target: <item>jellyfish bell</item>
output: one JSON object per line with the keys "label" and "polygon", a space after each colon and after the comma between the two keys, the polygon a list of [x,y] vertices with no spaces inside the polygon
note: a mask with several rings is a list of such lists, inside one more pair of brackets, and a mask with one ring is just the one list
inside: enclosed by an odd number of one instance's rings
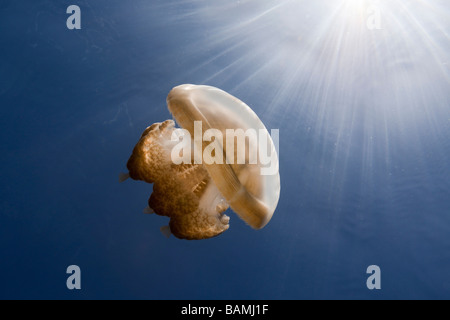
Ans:
{"label": "jellyfish bell", "polygon": [[[229,217],[223,213],[230,207],[242,219],[255,229],[263,228],[270,220],[276,208],[280,192],[280,179],[278,171],[278,160],[274,144],[266,128],[256,114],[244,103],[226,92],[214,87],[187,84],[173,88],[167,98],[168,108],[176,122],[186,131],[192,140],[190,144],[195,152],[189,156],[190,162],[176,163],[173,159],[172,151],[179,142],[175,137],[187,138],[178,132],[173,120],[153,124],[144,131],[127,164],[129,178],[154,183],[153,191],[148,204],[152,211],[157,214],[170,217],[169,228],[161,229],[166,236],[169,231],[177,237],[184,239],[203,239],[217,236],[229,228]],[[225,161],[217,162],[198,159],[195,148],[199,149],[201,156],[211,150],[212,140],[208,132],[215,133],[213,157],[223,156]],[[270,153],[269,162],[264,159],[266,151]],[[217,136],[226,137],[226,141],[220,140]],[[126,179],[126,175],[121,175],[120,180]]]}
{"label": "jellyfish bell", "polygon": [[[167,98],[168,107],[174,118],[179,125],[190,132],[191,136],[195,136],[194,121],[201,121],[203,134],[209,129],[213,128],[222,132],[223,136],[227,136],[227,131],[240,129],[244,131],[251,129],[264,134],[272,155],[276,156],[275,148],[267,130],[256,114],[243,102],[222,90],[213,87],[193,85],[180,85],[172,89]],[[270,220],[278,202],[280,187],[278,170],[274,175],[261,175],[260,170],[263,164],[238,163],[237,158],[238,152],[237,147],[228,154],[229,148],[228,143],[223,149],[227,159],[232,158],[229,164],[203,164],[219,190],[236,213],[251,226],[257,229],[264,227]],[[253,154],[258,152],[257,142],[253,139],[246,145],[248,150],[254,150]],[[202,149],[206,148],[207,143],[203,143]],[[276,163],[279,159],[275,158]]]}

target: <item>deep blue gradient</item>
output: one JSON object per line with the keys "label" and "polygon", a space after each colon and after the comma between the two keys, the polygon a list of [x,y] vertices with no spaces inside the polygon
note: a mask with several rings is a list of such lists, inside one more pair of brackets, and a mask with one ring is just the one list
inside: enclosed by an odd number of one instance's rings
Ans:
{"label": "deep blue gradient", "polygon": [[[0,298],[106,299],[384,299],[450,299],[450,4],[446,1],[411,1],[381,0],[381,29],[369,30],[366,25],[368,1],[183,0],[105,0],[87,1],[3,0],[0,4],[0,149],[1,158],[0,233]],[[280,202],[271,222],[263,229],[255,232],[229,210],[231,229],[215,239],[190,242],[162,236],[158,228],[168,222],[164,217],[141,214],[153,187],[131,180],[118,184],[118,177],[142,131],[150,124],[171,118],[164,101],[171,88],[182,83],[208,84],[226,90],[251,106],[268,128],[280,128],[280,171],[282,187]],[[75,263],[82,269],[82,291],[69,291],[66,287],[66,267]],[[379,264],[382,274],[382,290],[372,292],[366,288],[366,267]],[[73,3],[82,7],[82,30],[66,29],[66,8]]]}

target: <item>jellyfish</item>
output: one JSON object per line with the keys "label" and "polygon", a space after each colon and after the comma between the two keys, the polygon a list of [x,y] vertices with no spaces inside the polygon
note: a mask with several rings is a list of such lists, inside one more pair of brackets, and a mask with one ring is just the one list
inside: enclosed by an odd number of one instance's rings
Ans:
{"label": "jellyfish", "polygon": [[[161,228],[162,233],[169,237],[171,233],[179,239],[198,240],[218,236],[229,228],[230,217],[224,213],[229,207],[253,229],[261,229],[270,221],[278,203],[280,192],[280,179],[278,169],[278,159],[274,143],[264,125],[251,108],[237,98],[215,87],[201,85],[183,84],[172,89],[167,98],[167,106],[174,119],[153,124],[144,130],[127,163],[128,173],[119,176],[121,182],[129,178],[153,184],[153,191],[143,212],[170,217],[169,225]],[[177,162],[173,160],[174,150],[185,139],[184,146],[198,148],[199,153],[183,154],[191,161]],[[247,133],[251,130],[258,131],[260,135],[259,140],[250,134],[246,135],[243,143],[237,145],[237,135],[225,143],[217,136],[228,137],[229,131]],[[267,160],[264,164],[258,155],[254,161],[249,161],[254,153],[258,153],[259,149],[269,152],[272,160],[270,164],[275,170],[263,175],[263,169],[267,167]],[[199,161],[198,155],[203,156],[208,149],[213,157],[223,156],[223,161]],[[209,130],[216,134],[215,139],[206,137]],[[202,140],[198,141],[198,124],[200,123],[200,136]],[[175,121],[181,127],[176,129]]]}

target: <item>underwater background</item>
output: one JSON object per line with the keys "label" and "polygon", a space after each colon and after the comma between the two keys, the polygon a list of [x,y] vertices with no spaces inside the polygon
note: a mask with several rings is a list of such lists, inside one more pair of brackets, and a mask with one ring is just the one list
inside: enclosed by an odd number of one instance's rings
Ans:
{"label": "underwater background", "polygon": [[[0,1],[0,152],[1,156],[0,231],[0,299],[450,299],[450,5],[449,1],[351,0],[237,0],[123,0],[19,1]],[[229,209],[230,229],[216,238],[195,242],[166,238],[158,231],[169,219],[142,213],[152,189],[151,185],[130,180],[119,185],[118,178],[143,130],[150,124],[171,118],[164,101],[171,88],[182,83],[206,84],[218,87],[240,98],[255,111],[268,129],[280,129],[279,147],[281,195],[277,210],[264,230],[252,230]],[[70,291],[66,286],[68,265],[80,265],[82,289]],[[81,8],[81,30],[68,30],[66,8],[74,4]],[[369,265],[379,265],[381,272],[381,290],[369,290],[366,285]]]}

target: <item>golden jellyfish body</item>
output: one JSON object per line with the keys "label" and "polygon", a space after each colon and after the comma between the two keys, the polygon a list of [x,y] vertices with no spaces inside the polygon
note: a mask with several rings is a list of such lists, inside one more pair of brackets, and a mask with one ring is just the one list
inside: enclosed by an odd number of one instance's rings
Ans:
{"label": "golden jellyfish body", "polygon": [[[244,103],[226,92],[214,87],[185,84],[172,89],[167,98],[168,108],[176,122],[190,134],[189,146],[197,144],[200,154],[212,145],[212,141],[194,141],[194,137],[199,136],[197,130],[201,130],[200,135],[203,139],[211,129],[219,135],[226,137],[230,130],[245,132],[249,129],[259,132],[258,138],[247,136],[244,144],[236,145],[234,137],[232,143],[215,140],[213,153],[224,157],[224,161],[198,161],[191,153],[189,162],[178,163],[173,160],[173,150],[181,141],[175,138],[180,136],[173,120],[167,120],[161,123],[154,123],[143,132],[127,164],[129,173],[120,177],[121,181],[128,177],[153,183],[153,191],[148,202],[148,207],[144,212],[170,217],[169,226],[160,229],[166,235],[172,234],[181,239],[204,239],[216,236],[229,229],[229,217],[223,213],[230,207],[242,219],[254,229],[263,228],[270,220],[276,208],[280,192],[280,179],[278,171],[278,157],[272,140],[266,128],[256,114]],[[258,156],[256,161],[238,161],[240,148],[247,148],[244,158],[248,160],[252,152],[258,152],[262,142],[271,156],[270,166],[276,169],[264,174],[267,163],[262,163]],[[200,128],[195,124],[201,123]]]}

